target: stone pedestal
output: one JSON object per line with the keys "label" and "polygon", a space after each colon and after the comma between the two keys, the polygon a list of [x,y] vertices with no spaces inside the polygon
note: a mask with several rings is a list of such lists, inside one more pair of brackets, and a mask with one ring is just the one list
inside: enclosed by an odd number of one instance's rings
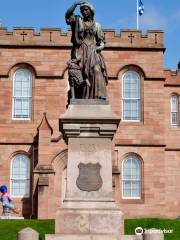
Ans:
{"label": "stone pedestal", "polygon": [[164,235],[162,230],[153,228],[151,229],[146,230],[144,234],[144,238],[142,239],[147,240],[164,240]]}
{"label": "stone pedestal", "polygon": [[29,228],[24,228],[26,229],[23,229],[17,233],[17,240],[33,240],[31,239],[35,240],[39,240],[39,233],[33,229]]}
{"label": "stone pedestal", "polygon": [[[50,234],[46,235],[46,240],[119,240],[119,237],[110,235],[91,235],[93,234],[89,235],[90,234],[82,235],[74,235],[76,234],[70,235],[61,235],[63,234],[49,235]],[[138,240],[140,239],[136,239],[132,238],[134,239],[130,238],[132,239],[126,239],[129,240]]]}
{"label": "stone pedestal", "polygon": [[95,235],[102,235],[114,236],[119,237],[117,236],[122,235],[123,224],[122,215],[119,209],[90,209],[88,208],[89,204],[90,203],[88,203],[86,208],[76,209],[67,209],[65,208],[58,211],[56,219],[56,233],[63,234],[63,235],[67,234],[86,235],[90,234]]}
{"label": "stone pedestal", "polygon": [[[102,237],[100,239],[119,240],[119,235],[123,233],[123,225],[122,214],[116,205],[112,195],[112,139],[116,131],[120,120],[112,112],[109,104],[105,101],[91,100],[76,100],[70,104],[68,109],[60,119],[60,129],[68,146],[67,182],[67,187],[65,199],[62,208],[57,211],[55,232],[60,235],[58,239],[69,239],[68,236],[82,235],[87,238],[81,238],[84,239],[98,239],[98,235]],[[88,238],[89,236],[93,238]]]}

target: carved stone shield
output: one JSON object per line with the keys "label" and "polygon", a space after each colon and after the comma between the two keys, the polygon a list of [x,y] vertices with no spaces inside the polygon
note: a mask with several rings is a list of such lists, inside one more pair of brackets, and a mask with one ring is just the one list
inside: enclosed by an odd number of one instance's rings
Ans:
{"label": "carved stone shield", "polygon": [[100,175],[100,171],[101,165],[98,163],[94,164],[90,163],[87,164],[81,163],[78,165],[79,171],[79,175],[76,182],[78,188],[83,191],[89,191],[87,192],[95,191],[99,190],[102,186],[103,182],[101,177]]}

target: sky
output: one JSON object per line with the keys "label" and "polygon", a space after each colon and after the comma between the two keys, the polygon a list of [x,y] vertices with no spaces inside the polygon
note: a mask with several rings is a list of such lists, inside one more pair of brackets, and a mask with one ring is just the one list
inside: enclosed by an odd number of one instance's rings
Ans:
{"label": "sky", "polygon": [[[41,28],[48,27],[57,28],[61,28],[65,33],[68,27],[65,22],[64,17],[66,9],[75,1],[69,0],[1,0],[0,5],[0,19],[4,27],[8,27],[8,31],[12,31],[13,27],[33,27],[38,33]],[[145,34],[147,30],[161,30],[165,32],[165,47],[166,49],[164,61],[164,68],[175,70],[177,69],[177,64],[180,60],[180,0],[142,0],[145,8],[145,12],[140,18],[140,30]],[[121,29],[136,29],[136,0],[91,0],[90,2],[94,5],[95,11],[95,19],[101,24],[104,29],[115,29],[116,33],[119,34]]]}

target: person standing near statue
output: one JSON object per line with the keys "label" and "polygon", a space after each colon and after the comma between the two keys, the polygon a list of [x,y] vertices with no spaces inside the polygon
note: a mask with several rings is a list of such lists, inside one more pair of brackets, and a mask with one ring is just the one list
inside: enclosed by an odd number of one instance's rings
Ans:
{"label": "person standing near statue", "polygon": [[0,202],[2,202],[3,208],[3,215],[7,215],[6,214],[10,212],[8,211],[12,211],[16,214],[19,214],[19,211],[13,203],[12,205],[12,200],[11,196],[7,193],[7,189],[6,185],[2,185],[1,187],[0,185],[0,191],[1,195],[0,198]]}
{"label": "person standing near statue", "polygon": [[[73,4],[67,11],[65,16],[67,24],[71,26],[72,32],[71,43],[72,41],[73,47],[71,53],[71,59],[68,63],[69,82],[71,89],[71,98],[92,99],[100,99],[107,100],[107,95],[106,86],[108,82],[108,77],[105,62],[101,52],[105,45],[104,40],[104,35],[100,24],[94,21],[94,10],[93,6],[89,3],[80,1]],[[74,15],[74,12],[77,6],[80,6],[80,9],[82,16]]]}

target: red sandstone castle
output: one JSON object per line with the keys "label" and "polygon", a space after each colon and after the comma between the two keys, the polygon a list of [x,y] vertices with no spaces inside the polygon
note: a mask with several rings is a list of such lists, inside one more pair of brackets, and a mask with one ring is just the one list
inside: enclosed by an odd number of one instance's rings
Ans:
{"label": "red sandstone castle", "polygon": [[[112,173],[113,177],[114,196],[125,217],[146,217],[177,217],[180,213],[180,190],[179,186],[180,174],[180,116],[179,112],[180,78],[180,69],[175,72],[163,69],[163,56],[165,49],[163,43],[163,31],[148,31],[147,35],[142,35],[141,31],[131,30],[122,30],[120,36],[116,36],[114,31],[105,29],[106,47],[103,51],[107,66],[109,78],[108,91],[109,100],[112,110],[121,120],[118,130],[114,138],[112,147],[113,161]],[[5,184],[7,185],[16,205],[20,207],[24,216],[29,217],[37,217],[41,219],[54,218],[57,210],[61,205],[65,196],[66,186],[67,147],[59,130],[59,118],[66,111],[68,86],[67,73],[67,64],[70,54],[71,46],[70,42],[71,32],[63,33],[58,29],[41,29],[40,33],[36,33],[32,28],[14,28],[13,32],[8,32],[6,28],[0,28],[0,185]]]}

